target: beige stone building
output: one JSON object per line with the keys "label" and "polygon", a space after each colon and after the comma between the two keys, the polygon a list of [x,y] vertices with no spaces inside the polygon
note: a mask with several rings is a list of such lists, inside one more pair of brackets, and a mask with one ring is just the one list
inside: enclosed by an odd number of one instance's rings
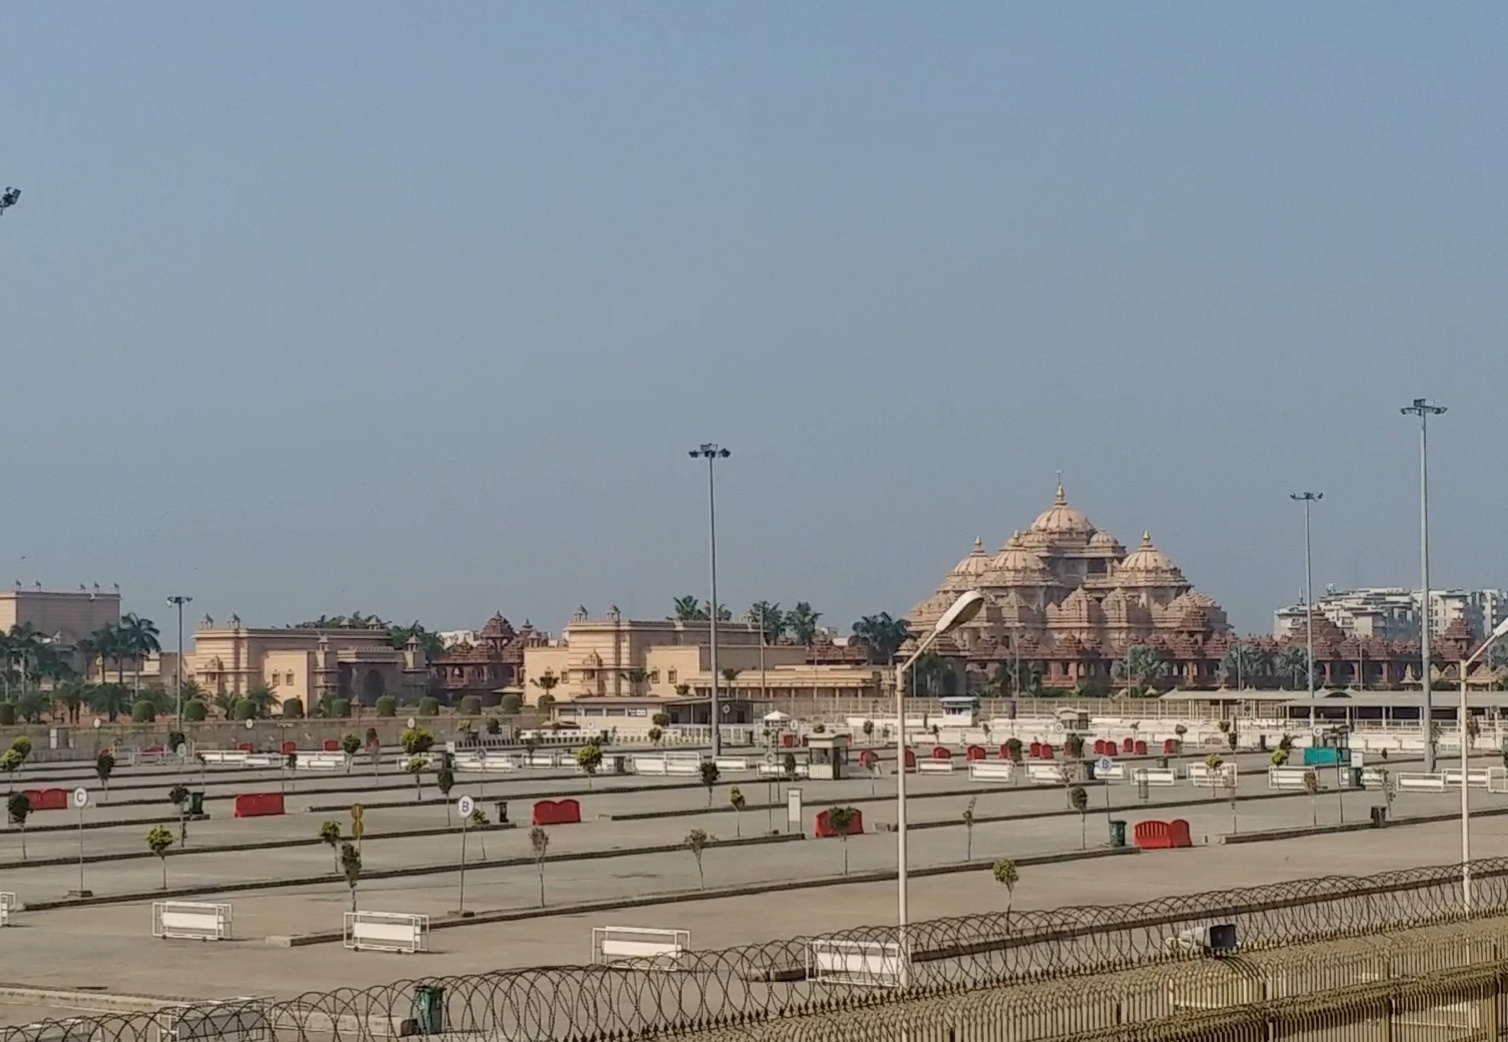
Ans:
{"label": "beige stone building", "polygon": [[385,694],[413,700],[424,693],[429,677],[423,650],[415,640],[404,650],[390,647],[386,630],[251,628],[233,616],[227,625],[218,625],[206,615],[194,630],[192,649],[184,652],[185,673],[211,694],[243,694],[256,684],[266,684],[281,700],[298,697],[309,710],[328,694],[368,706]]}
{"label": "beige stone building", "polygon": [[[709,624],[704,621],[628,620],[614,608],[603,618],[591,619],[583,608],[576,613],[557,641],[524,650],[519,682],[527,704],[535,705],[547,689],[558,702],[619,698],[639,701],[707,698],[712,682]],[[879,668],[863,662],[811,663],[812,650],[802,645],[763,645],[758,628],[742,623],[723,623],[718,626],[718,684],[720,693],[752,704],[768,699],[822,695],[877,696],[881,684]],[[734,670],[732,680],[720,674]]]}
{"label": "beige stone building", "polygon": [[18,625],[31,627],[48,638],[56,638],[60,644],[71,645],[104,626],[119,623],[121,598],[118,588],[107,591],[96,588],[89,590],[82,588],[77,592],[47,591],[40,588],[24,589],[18,586],[12,590],[0,591],[0,629],[7,631]]}

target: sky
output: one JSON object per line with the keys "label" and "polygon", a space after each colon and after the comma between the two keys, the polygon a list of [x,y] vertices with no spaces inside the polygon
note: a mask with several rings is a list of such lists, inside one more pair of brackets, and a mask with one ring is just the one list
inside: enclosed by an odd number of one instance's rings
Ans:
{"label": "sky", "polygon": [[1450,407],[1429,434],[1433,585],[1506,586],[1502,400],[1508,384],[1505,185],[1508,9],[1495,4],[405,4],[7,4],[0,19],[0,182],[24,193],[0,221],[0,582],[122,585],[128,609],[166,620],[165,595],[193,594],[192,610],[268,626],[357,609],[440,628],[476,627],[494,610],[557,632],[576,606],[660,618],[676,594],[707,594],[707,471],[687,450],[714,441],[733,453],[717,465],[719,597],[738,611],[753,600],[810,601],[835,627],[921,601],[979,536],[993,550],[1050,504],[1060,470],[1072,504],[1132,546],[1144,530],[1245,631],[1264,631],[1304,585],[1303,516],[1289,492],[1324,491],[1314,515],[1314,584],[1418,585],[1419,429],[1398,407],[1426,395]]}

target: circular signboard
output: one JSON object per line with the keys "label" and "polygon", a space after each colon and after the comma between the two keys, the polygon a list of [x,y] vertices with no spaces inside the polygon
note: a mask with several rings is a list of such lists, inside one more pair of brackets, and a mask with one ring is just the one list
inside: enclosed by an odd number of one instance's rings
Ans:
{"label": "circular signboard", "polygon": [[72,795],[72,803],[75,808],[82,809],[88,806],[89,796],[87,789],[83,787],[78,787],[73,790]]}
{"label": "circular signboard", "polygon": [[1100,772],[1109,772],[1114,765],[1114,761],[1110,757],[1106,756],[1098,760],[1097,767]]}
{"label": "circular signboard", "polygon": [[469,818],[473,812],[475,805],[474,799],[469,795],[462,795],[458,801],[458,808],[460,815],[464,818]]}

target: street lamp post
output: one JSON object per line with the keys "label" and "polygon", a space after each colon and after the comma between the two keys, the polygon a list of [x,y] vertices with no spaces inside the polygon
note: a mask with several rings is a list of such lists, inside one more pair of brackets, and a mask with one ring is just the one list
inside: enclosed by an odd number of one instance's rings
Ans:
{"label": "street lamp post", "polygon": [[901,988],[907,988],[910,982],[910,960],[907,946],[908,902],[907,828],[905,772],[906,741],[905,730],[905,674],[918,659],[942,636],[973,619],[984,605],[984,596],[978,590],[970,590],[960,595],[943,614],[909,657],[895,668],[895,681],[897,716],[897,818],[896,822],[898,869],[898,938]]}
{"label": "street lamp post", "polygon": [[181,730],[183,726],[183,665],[182,661],[183,651],[183,614],[184,606],[192,601],[192,596],[182,595],[175,595],[167,597],[167,603],[177,608],[177,651],[175,664],[176,726]]}
{"label": "street lamp post", "polygon": [[1470,912],[1472,905],[1470,870],[1469,814],[1468,781],[1469,743],[1468,729],[1469,715],[1467,673],[1470,666],[1485,654],[1495,642],[1508,634],[1508,618],[1497,625],[1483,643],[1474,653],[1459,663],[1459,734],[1461,745],[1461,787],[1460,810],[1463,910]]}
{"label": "street lamp post", "polygon": [[706,458],[708,467],[710,568],[709,640],[710,644],[710,674],[709,722],[711,729],[712,754],[714,758],[721,755],[721,741],[719,723],[718,688],[718,647],[717,632],[719,605],[717,594],[716,564],[715,482],[714,473],[714,460],[727,458],[731,454],[729,450],[712,443],[705,443],[688,453],[691,458]]}
{"label": "street lamp post", "polygon": [[1430,399],[1416,398],[1410,406],[1401,408],[1400,413],[1407,415],[1417,415],[1420,420],[1420,467],[1421,487],[1420,532],[1421,572],[1421,676],[1423,700],[1422,710],[1425,746],[1425,773],[1435,772],[1436,751],[1433,736],[1433,712],[1430,654],[1430,621],[1431,607],[1429,569],[1428,530],[1427,426],[1429,417],[1443,414],[1447,408],[1434,404]]}
{"label": "street lamp post", "polygon": [[1309,700],[1310,730],[1313,734],[1315,720],[1315,699],[1313,621],[1314,605],[1312,588],[1311,515],[1311,506],[1323,498],[1323,492],[1303,492],[1291,494],[1289,498],[1303,503],[1305,524],[1306,617],[1307,631],[1307,688]]}

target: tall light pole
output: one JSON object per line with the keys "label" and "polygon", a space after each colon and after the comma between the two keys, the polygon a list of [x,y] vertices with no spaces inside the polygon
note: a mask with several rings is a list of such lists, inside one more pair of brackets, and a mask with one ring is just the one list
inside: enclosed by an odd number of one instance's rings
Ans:
{"label": "tall light pole", "polygon": [[183,607],[192,601],[192,596],[182,595],[174,595],[167,598],[167,603],[177,608],[177,650],[175,666],[176,706],[176,726],[181,730],[183,726],[183,661]]}
{"label": "tall light pole", "polygon": [[1311,736],[1315,723],[1315,673],[1313,626],[1314,603],[1312,589],[1311,506],[1323,498],[1323,492],[1304,492],[1290,494],[1291,499],[1303,503],[1305,524],[1306,615],[1307,633],[1307,682]]}
{"label": "tall light pole", "polygon": [[910,982],[910,961],[907,943],[907,930],[909,922],[908,901],[907,826],[905,772],[906,740],[905,729],[905,673],[940,637],[973,619],[984,605],[984,595],[977,590],[970,590],[960,595],[943,614],[909,657],[895,668],[897,720],[897,819],[898,895],[898,938],[901,988],[907,988]]}
{"label": "tall light pole", "polygon": [[731,454],[729,450],[712,443],[705,443],[689,452],[691,458],[706,458],[708,469],[710,572],[709,638],[710,644],[710,670],[711,674],[709,708],[713,758],[721,756],[721,743],[719,725],[717,632],[719,605],[717,594],[716,557],[715,490],[714,460],[727,458]]}
{"label": "tall light pole", "polygon": [[1468,724],[1469,716],[1467,675],[1469,667],[1489,650],[1494,643],[1508,634],[1508,618],[1497,625],[1479,648],[1459,664],[1459,734],[1461,745],[1461,781],[1460,812],[1463,910],[1470,912],[1472,905],[1470,862],[1468,776],[1469,750]]}
{"label": "tall light pole", "polygon": [[1428,533],[1427,425],[1429,417],[1443,414],[1447,408],[1434,404],[1430,399],[1416,398],[1410,406],[1401,408],[1400,413],[1407,415],[1417,415],[1420,420],[1420,457],[1421,497],[1420,520],[1421,586],[1421,672],[1423,703],[1422,709],[1425,745],[1425,773],[1435,772],[1436,751],[1433,736],[1430,631],[1431,600],[1430,595]]}

